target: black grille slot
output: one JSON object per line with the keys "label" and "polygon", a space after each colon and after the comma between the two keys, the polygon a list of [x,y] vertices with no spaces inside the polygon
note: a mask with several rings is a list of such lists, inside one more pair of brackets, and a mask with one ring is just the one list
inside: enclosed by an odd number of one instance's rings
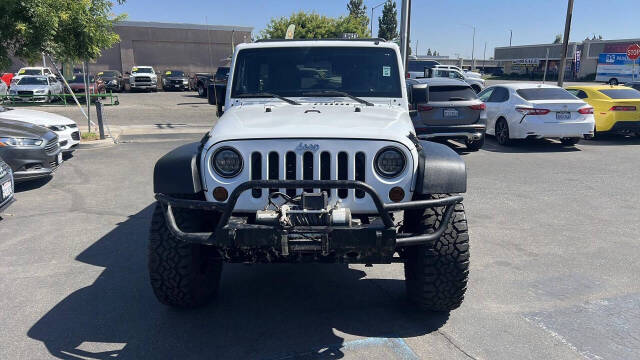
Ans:
{"label": "black grille slot", "polygon": [[[312,152],[305,152],[303,156],[303,180],[313,180],[314,176],[314,157]],[[305,188],[304,191],[309,193],[313,192],[313,189],[309,188]]]}
{"label": "black grille slot", "polygon": [[[296,154],[290,151],[286,153],[285,164],[285,180],[296,180]],[[286,194],[291,197],[294,197],[296,194],[296,189],[287,189]]]}
{"label": "black grille slot", "polygon": [[[331,178],[331,156],[329,152],[325,151],[321,153],[320,158],[320,179],[323,180],[330,180]],[[327,193],[330,198],[331,194],[331,193],[330,189],[321,189],[321,191],[327,192]]]}
{"label": "black grille slot", "polygon": [[[251,154],[251,180],[262,180],[262,158],[261,153],[255,152]],[[255,198],[260,198],[262,195],[262,188],[253,188],[252,191],[252,196]]]}
{"label": "black grille slot", "polygon": [[33,91],[25,91],[19,90],[18,93],[20,95],[33,95]]}
{"label": "black grille slot", "polygon": [[74,140],[80,140],[80,133],[78,131],[71,133],[71,138]]}
{"label": "black grille slot", "polygon": [[[271,180],[278,180],[279,178],[279,156],[277,152],[270,152],[268,156],[268,179]],[[276,189],[272,188],[273,189],[269,189],[269,193],[273,193],[278,191],[280,190]]]}
{"label": "black grille slot", "polygon": [[[346,152],[340,152],[338,155],[338,180],[348,180],[348,156]],[[348,189],[338,189],[338,197],[343,199],[348,197]]]}
{"label": "black grille slot", "polygon": [[[355,180],[365,182],[365,168],[366,164],[365,160],[366,158],[364,152],[357,152],[355,156]],[[365,194],[364,190],[356,189],[355,194],[356,198],[364,198]]]}
{"label": "black grille slot", "polygon": [[45,146],[45,152],[48,154],[55,152],[59,149],[58,138],[56,137],[48,142]]}

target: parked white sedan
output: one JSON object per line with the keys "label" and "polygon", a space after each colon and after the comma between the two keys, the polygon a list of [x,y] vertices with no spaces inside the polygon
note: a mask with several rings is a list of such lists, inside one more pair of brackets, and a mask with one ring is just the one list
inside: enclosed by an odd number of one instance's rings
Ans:
{"label": "parked white sedan", "polygon": [[19,101],[50,102],[55,99],[55,95],[63,93],[63,85],[52,75],[47,76],[25,76],[23,77],[10,87],[9,94],[14,96],[11,101]]}
{"label": "parked white sedan", "polygon": [[76,123],[72,120],[66,117],[59,115],[42,111],[23,109],[17,109],[0,106],[0,119],[14,120],[33,124],[47,128],[58,135],[58,142],[63,153],[69,153],[75,150],[80,141],[80,134]]}
{"label": "parked white sedan", "polygon": [[576,145],[582,137],[589,138],[594,134],[594,121],[593,108],[564,89],[556,86],[524,83],[491,86],[477,95],[486,104],[487,118],[487,134],[494,135],[500,145],[508,145],[511,139],[540,138],[559,138],[564,145]]}

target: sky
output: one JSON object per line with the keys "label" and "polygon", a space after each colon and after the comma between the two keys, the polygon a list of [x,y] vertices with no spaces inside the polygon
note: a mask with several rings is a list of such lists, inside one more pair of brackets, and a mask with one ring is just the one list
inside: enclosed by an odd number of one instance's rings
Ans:
{"label": "sky", "polygon": [[[411,46],[415,53],[417,44],[419,55],[425,54],[428,48],[436,50],[442,55],[471,58],[473,45],[473,27],[476,27],[475,46],[475,59],[492,58],[494,47],[509,46],[510,30],[514,31],[512,45],[551,43],[557,34],[563,34],[567,4],[565,0],[462,0],[450,1],[412,0]],[[347,14],[346,6],[348,0],[173,0],[127,0],[127,4],[114,6],[114,14],[128,14],[128,20],[246,26],[253,27],[255,35],[259,33],[273,17],[287,16],[298,11],[314,11],[320,14],[335,17]],[[570,41],[582,41],[588,36],[601,35],[606,39],[625,39],[639,36],[637,16],[640,12],[640,0],[575,0]],[[380,4],[385,0],[364,0],[370,17],[371,7]],[[377,35],[377,18],[381,15],[382,7],[378,7],[374,13],[374,35]],[[399,10],[401,0],[397,0]]]}

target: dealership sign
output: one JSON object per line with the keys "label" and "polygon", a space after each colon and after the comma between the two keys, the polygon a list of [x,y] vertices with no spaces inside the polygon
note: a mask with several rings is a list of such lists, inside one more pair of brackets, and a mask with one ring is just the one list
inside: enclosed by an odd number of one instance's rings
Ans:
{"label": "dealership sign", "polygon": [[514,59],[512,62],[512,64],[517,65],[539,65],[540,61],[540,59],[536,58],[525,58],[523,59]]}
{"label": "dealership sign", "polygon": [[637,44],[631,44],[633,45],[629,45],[626,52],[628,58],[632,60],[635,60],[639,58],[640,56],[640,46]]}

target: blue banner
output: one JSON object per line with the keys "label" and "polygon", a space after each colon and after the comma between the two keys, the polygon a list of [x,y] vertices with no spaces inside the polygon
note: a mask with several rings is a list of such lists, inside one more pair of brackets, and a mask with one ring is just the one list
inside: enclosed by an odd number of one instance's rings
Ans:
{"label": "blue banner", "polygon": [[628,59],[626,53],[601,53],[598,60],[598,64],[605,65],[622,65],[629,64],[633,63],[632,60]]}

